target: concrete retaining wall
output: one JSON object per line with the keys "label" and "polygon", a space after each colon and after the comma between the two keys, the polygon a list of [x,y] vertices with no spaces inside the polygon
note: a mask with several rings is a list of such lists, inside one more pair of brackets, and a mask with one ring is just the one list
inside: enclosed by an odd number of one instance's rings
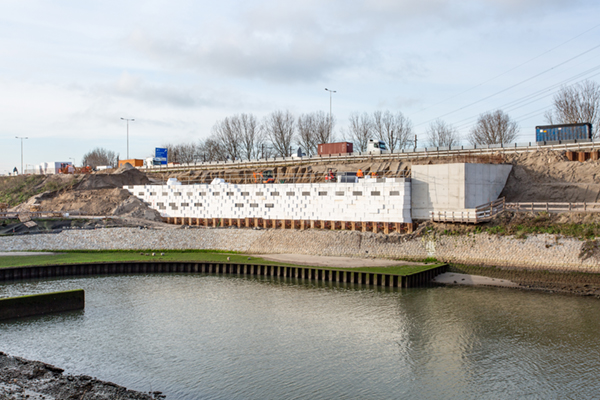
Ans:
{"label": "concrete retaining wall", "polygon": [[0,320],[26,317],[45,314],[83,309],[85,302],[85,297],[84,290],[76,290],[32,295],[0,299]]}
{"label": "concrete retaining wall", "polygon": [[455,163],[453,164],[418,165],[413,165],[411,171],[411,186],[412,218],[416,220],[423,219],[430,219],[430,211],[462,211],[470,209],[497,199],[505,185],[513,165],[504,165],[465,163]]}

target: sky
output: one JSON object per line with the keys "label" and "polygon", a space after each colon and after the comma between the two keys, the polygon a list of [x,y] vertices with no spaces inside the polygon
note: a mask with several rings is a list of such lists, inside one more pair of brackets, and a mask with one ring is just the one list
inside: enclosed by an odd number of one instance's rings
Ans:
{"label": "sky", "polygon": [[439,118],[457,128],[463,140],[481,113],[502,109],[520,124],[519,142],[535,141],[535,126],[545,124],[544,111],[551,109],[553,96],[560,86],[590,79],[600,83],[600,3],[596,0],[464,0],[460,2],[437,0],[327,0],[281,1],[270,0],[209,2],[196,0],[147,1],[1,0],[0,7],[0,144],[4,151],[0,163],[0,175],[21,165],[21,141],[25,168],[49,161],[74,161],[78,165],[86,152],[101,146],[127,158],[127,125],[121,118],[134,118],[129,127],[129,152],[131,159],[152,156],[155,147],[206,139],[217,121],[239,113],[252,113],[261,118],[276,110],[288,110],[296,115],[317,111],[330,112],[330,94],[325,87],[336,91],[331,98],[337,138],[341,138],[351,112],[400,111],[412,121],[419,145],[424,143],[428,124]]}

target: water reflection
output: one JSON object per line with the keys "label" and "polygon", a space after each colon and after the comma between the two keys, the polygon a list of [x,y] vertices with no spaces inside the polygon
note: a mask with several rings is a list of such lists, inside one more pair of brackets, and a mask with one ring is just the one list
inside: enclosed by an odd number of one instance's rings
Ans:
{"label": "water reflection", "polygon": [[600,369],[598,329],[600,318],[597,300],[502,289],[454,287],[404,290],[279,278],[191,275],[122,276],[66,279],[0,285],[0,296],[80,288],[86,289],[86,311],[0,323],[0,351],[57,364],[71,372],[91,375],[140,390],[161,390],[174,399],[337,398],[437,398],[593,397],[600,388],[595,378]]}

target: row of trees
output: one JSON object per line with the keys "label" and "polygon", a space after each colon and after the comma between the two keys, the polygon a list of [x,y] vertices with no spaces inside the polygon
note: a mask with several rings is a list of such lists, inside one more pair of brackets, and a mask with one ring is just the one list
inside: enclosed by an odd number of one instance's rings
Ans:
{"label": "row of trees", "polygon": [[[593,81],[588,80],[571,86],[564,87],[556,93],[553,99],[553,108],[545,113],[545,119],[548,124],[556,124],[591,123],[593,127],[600,128],[600,85]],[[511,143],[515,141],[519,132],[519,125],[501,110],[481,114],[476,123],[469,132],[466,138],[471,144],[485,145],[490,144]],[[435,146],[450,146],[458,144],[460,138],[456,129],[440,120],[436,120],[429,127],[426,133],[428,144]],[[594,132],[594,138],[598,137],[598,133]]]}
{"label": "row of trees", "polygon": [[[275,111],[261,120],[253,114],[237,114],[216,122],[209,137],[196,143],[166,144],[169,154],[169,161],[182,163],[262,158],[278,156],[288,157],[295,153],[294,149],[300,147],[306,155],[317,154],[317,144],[337,141],[353,141],[355,151],[365,151],[370,138],[384,141],[392,151],[418,146],[413,130],[412,122],[400,112],[376,111],[371,114],[357,112],[350,114],[347,128],[341,131],[340,138],[333,135],[336,119],[321,111],[295,116],[289,111]],[[585,81],[575,85],[562,88],[554,97],[552,110],[545,114],[546,121],[551,124],[591,122],[595,127],[600,126],[600,85],[593,81]],[[483,145],[515,142],[519,132],[519,125],[501,110],[482,113],[464,139],[472,144]],[[428,126],[422,146],[446,147],[458,145],[461,140],[457,129],[439,118]],[[98,148],[84,155],[83,165],[117,165],[118,157],[114,152]]]}
{"label": "row of trees", "polygon": [[394,114],[389,111],[377,111],[372,114],[353,113],[350,117],[349,128],[343,132],[339,139],[332,134],[336,122],[335,118],[330,119],[328,114],[321,111],[295,116],[288,110],[273,112],[260,121],[254,114],[240,114],[225,118],[214,125],[210,137],[197,143],[169,144],[163,145],[168,149],[170,162],[214,161],[230,159],[252,159],[270,157],[287,157],[293,155],[298,147],[307,155],[317,154],[317,145],[323,143],[329,143],[339,140],[353,141],[356,151],[365,151],[369,139],[384,140],[392,150],[404,148],[412,144],[412,123],[400,112]]}

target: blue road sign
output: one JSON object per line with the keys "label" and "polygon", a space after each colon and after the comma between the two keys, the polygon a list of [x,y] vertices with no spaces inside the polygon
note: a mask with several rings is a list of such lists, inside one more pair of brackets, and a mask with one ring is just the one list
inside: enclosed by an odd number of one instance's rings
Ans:
{"label": "blue road sign", "polygon": [[162,165],[167,165],[168,159],[168,149],[166,148],[155,148],[155,158],[160,159],[161,166]]}

